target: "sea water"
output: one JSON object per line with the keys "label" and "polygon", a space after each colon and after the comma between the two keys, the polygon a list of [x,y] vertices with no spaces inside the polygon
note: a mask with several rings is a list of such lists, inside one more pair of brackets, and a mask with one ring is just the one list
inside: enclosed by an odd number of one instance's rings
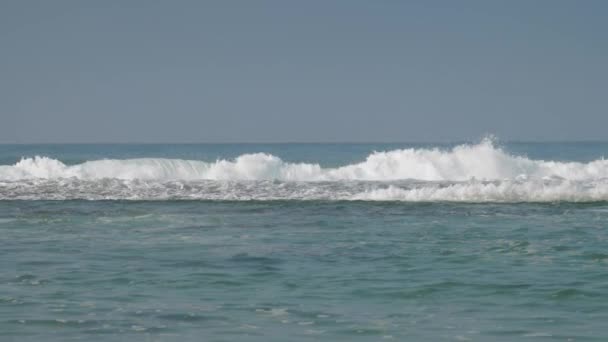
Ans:
{"label": "sea water", "polygon": [[178,145],[0,145],[0,341],[316,341],[395,340],[402,341],[512,341],[517,340],[608,341],[608,160],[608,143],[499,143],[487,139],[469,144],[207,144]]}

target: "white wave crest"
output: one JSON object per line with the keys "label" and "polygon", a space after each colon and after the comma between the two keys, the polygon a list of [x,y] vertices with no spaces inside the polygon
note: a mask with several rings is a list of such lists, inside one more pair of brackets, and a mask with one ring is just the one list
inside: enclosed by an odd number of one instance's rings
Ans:
{"label": "white wave crest", "polygon": [[269,180],[314,182],[323,181],[355,180],[360,181],[389,181],[409,179],[431,181],[501,180],[557,178],[568,180],[590,180],[608,178],[608,161],[600,159],[587,163],[534,160],[521,156],[511,155],[493,144],[491,140],[487,139],[475,145],[459,145],[449,150],[433,149],[416,149],[412,148],[372,153],[362,162],[335,168],[324,168],[317,164],[297,163],[288,163],[275,156],[262,153],[242,155],[233,160],[220,160],[213,162],[173,159],[146,158],[121,160],[101,160],[89,161],[76,165],[67,165],[57,160],[46,157],[25,158],[13,165],[0,166],[0,180],[11,181],[30,179],[51,179],[74,178],[84,180],[109,179],[134,180]]}
{"label": "white wave crest", "polygon": [[0,200],[7,199],[126,199],[149,200],[193,199],[208,200],[365,200],[427,202],[441,201],[462,202],[549,202],[558,201],[579,202],[608,201],[608,161],[600,159],[586,163],[536,160],[510,154],[486,139],[475,145],[460,145],[450,149],[403,149],[384,152],[374,152],[361,162],[334,168],[324,168],[317,164],[303,163],[288,163],[275,156],[263,153],[245,154],[231,160],[218,160],[213,162],[173,159],[147,158],[119,160],[94,160],[75,165],[67,165],[58,160],[46,157],[25,158],[13,165],[0,166]]}

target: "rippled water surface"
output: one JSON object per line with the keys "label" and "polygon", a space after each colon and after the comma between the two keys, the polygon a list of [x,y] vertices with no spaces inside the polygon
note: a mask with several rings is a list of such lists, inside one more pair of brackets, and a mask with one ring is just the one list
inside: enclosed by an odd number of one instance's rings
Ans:
{"label": "rippled water surface", "polygon": [[419,204],[348,202],[167,202],[73,201],[63,202],[17,201],[0,204],[0,267],[0,339],[4,341],[51,340],[152,340],[157,341],[190,340],[228,341],[309,340],[503,340],[540,339],[602,341],[608,337],[608,248],[607,234],[608,206],[604,204]]}
{"label": "rippled water surface", "polygon": [[[382,145],[168,145],[0,146],[0,341],[361,341],[384,340],[411,341],[608,341],[608,164],[602,158],[608,144],[513,144],[505,146],[484,142],[462,146]],[[261,152],[271,157],[256,155],[240,165],[234,158]],[[421,175],[422,179],[399,177],[409,174]]]}

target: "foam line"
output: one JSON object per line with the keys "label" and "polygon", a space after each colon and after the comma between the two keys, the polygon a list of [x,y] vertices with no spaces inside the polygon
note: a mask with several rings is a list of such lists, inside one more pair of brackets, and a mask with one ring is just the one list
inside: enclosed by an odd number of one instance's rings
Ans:
{"label": "foam line", "polygon": [[511,155],[493,144],[491,140],[487,139],[475,145],[459,145],[449,150],[433,149],[403,149],[384,152],[373,152],[362,162],[335,168],[322,168],[319,164],[288,163],[275,156],[263,153],[248,154],[242,155],[233,160],[220,160],[213,162],[189,160],[148,158],[120,160],[95,160],[76,165],[66,165],[58,160],[45,157],[25,158],[13,165],[0,167],[0,180],[10,181],[30,179],[50,179],[71,178],[90,180],[109,178],[127,180],[270,180],[313,182],[318,181],[358,180],[363,181],[390,181],[408,179],[431,181],[464,181],[472,179],[485,180],[503,180],[557,178],[569,180],[588,180],[608,178],[608,160],[599,159],[588,163],[532,160],[522,156]]}

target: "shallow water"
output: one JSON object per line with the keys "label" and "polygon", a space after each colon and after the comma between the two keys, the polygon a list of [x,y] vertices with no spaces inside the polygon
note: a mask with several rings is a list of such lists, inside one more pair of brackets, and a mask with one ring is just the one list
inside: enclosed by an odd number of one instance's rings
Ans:
{"label": "shallow water", "polygon": [[[0,341],[79,340],[127,341],[201,341],[367,340],[490,341],[541,340],[605,341],[608,337],[608,203],[604,201],[579,201],[503,202],[437,201],[411,202],[399,200],[287,199],[273,200],[253,197],[234,200],[4,200],[0,201]],[[592,149],[576,144],[568,148],[582,151],[578,160],[552,145],[532,147],[516,152],[518,145],[505,148],[511,156],[525,154],[531,159],[589,162],[600,158],[601,143]],[[103,148],[87,153],[77,150],[89,160],[120,157]],[[334,163],[319,162],[324,169],[358,161],[347,151]],[[48,156],[73,165],[84,162],[68,152]],[[135,152],[127,157],[167,158],[171,155],[155,155],[151,146],[146,153]],[[245,144],[235,155],[260,151]],[[270,180],[267,186],[297,186]],[[408,186],[430,186],[410,179]],[[6,166],[18,162],[5,155]],[[181,152],[172,158],[192,159]],[[319,159],[329,160],[335,151]],[[125,146],[125,157],[133,147]]]}

